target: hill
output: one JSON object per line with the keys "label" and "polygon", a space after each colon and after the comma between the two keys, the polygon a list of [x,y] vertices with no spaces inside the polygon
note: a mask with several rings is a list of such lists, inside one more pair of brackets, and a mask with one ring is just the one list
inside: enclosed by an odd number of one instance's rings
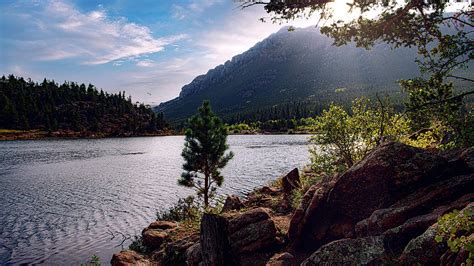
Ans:
{"label": "hill", "polygon": [[324,105],[331,101],[345,102],[357,96],[371,94],[378,92],[399,92],[398,79],[414,77],[420,75],[415,61],[417,50],[404,48],[393,50],[387,45],[378,45],[369,51],[350,45],[339,47],[332,46],[332,39],[320,34],[317,28],[310,27],[291,31],[284,28],[258,43],[254,47],[209,71],[204,75],[199,76],[183,87],[178,97],[172,100],[161,104],[154,109],[159,112],[164,112],[166,118],[174,122],[182,121],[193,113],[205,98],[210,100],[216,113],[228,119],[240,113],[246,113],[292,102],[305,102],[320,105]]}
{"label": "hill", "polygon": [[[93,85],[78,84],[73,82],[66,82],[61,85],[46,79],[40,84],[11,75],[7,79],[4,75],[0,80],[0,129],[31,130],[41,130],[51,132],[61,132],[74,136],[127,136],[157,133],[166,126],[162,114],[155,114],[148,105],[132,103],[131,97],[125,98],[125,93],[110,94],[101,90],[97,90]],[[73,132],[80,132],[83,134],[69,134]]]}

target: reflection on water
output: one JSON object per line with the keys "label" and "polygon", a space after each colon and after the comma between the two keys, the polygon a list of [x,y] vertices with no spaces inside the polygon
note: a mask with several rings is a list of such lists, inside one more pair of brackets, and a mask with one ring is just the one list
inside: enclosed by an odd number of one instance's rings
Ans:
{"label": "reflection on water", "polygon": [[[28,263],[63,264],[76,264],[87,261],[93,253],[99,256],[105,265],[109,262],[112,254],[120,250],[121,236],[116,234],[113,240],[110,232],[120,232],[126,235],[140,234],[142,228],[154,219],[156,211],[169,207],[180,197],[184,197],[194,192],[177,185],[182,160],[180,155],[184,139],[180,136],[161,137],[83,140],[56,140],[0,142],[0,265]],[[295,167],[302,167],[308,161],[307,136],[298,135],[252,136],[229,136],[229,144],[235,156],[223,172],[226,179],[223,186],[219,191],[224,194],[237,194],[242,195],[256,187],[265,184]]]}

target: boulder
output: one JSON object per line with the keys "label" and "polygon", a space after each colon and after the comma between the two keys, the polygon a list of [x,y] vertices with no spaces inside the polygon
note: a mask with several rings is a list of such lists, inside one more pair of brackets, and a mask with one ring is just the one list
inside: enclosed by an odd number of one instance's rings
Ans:
{"label": "boulder", "polygon": [[287,175],[282,178],[281,183],[283,192],[286,199],[290,199],[289,198],[292,194],[293,190],[298,189],[300,186],[300,182],[299,173],[297,168],[294,168],[294,169],[287,174]]}
{"label": "boulder", "polygon": [[296,242],[292,245],[300,246],[317,247],[336,239],[351,238],[355,236],[354,227],[356,223],[370,216],[375,210],[389,207],[399,200],[422,187],[442,179],[438,174],[447,164],[447,160],[441,157],[421,149],[394,142],[388,142],[378,147],[358,163],[326,185],[316,189],[311,201],[305,209],[303,217],[295,217],[300,221],[292,221],[289,230],[293,235],[289,238]]}
{"label": "boulder", "polygon": [[176,222],[166,221],[161,221],[157,220],[157,221],[151,223],[148,227],[148,229],[157,229],[166,230],[176,228],[177,226]]}
{"label": "boulder", "polygon": [[195,244],[189,247],[186,251],[186,264],[189,266],[198,266],[199,264],[202,260],[201,247],[200,243],[195,243]]}
{"label": "boulder", "polygon": [[322,246],[300,265],[358,265],[377,264],[381,264],[381,262],[386,253],[384,246],[383,238],[379,236],[375,237],[369,236],[371,237],[352,239],[343,239],[334,241]]}
{"label": "boulder", "polygon": [[223,206],[222,211],[223,212],[227,212],[233,210],[239,210],[244,207],[243,203],[241,202],[239,197],[234,195],[229,195],[226,199]]}
{"label": "boulder", "polygon": [[462,152],[459,158],[465,163],[472,173],[473,171],[474,173],[474,147],[471,147]]}
{"label": "boulder", "polygon": [[271,218],[267,210],[263,208],[257,208],[248,211],[230,220],[229,223],[230,245],[235,253],[242,253],[251,252],[272,246],[277,243],[276,234],[277,230],[274,222]]}
{"label": "boulder", "polygon": [[164,242],[169,238],[169,234],[166,231],[158,229],[148,229],[148,228],[142,231],[142,237],[144,245],[152,249],[159,249]]}
{"label": "boulder", "polygon": [[439,265],[441,256],[446,252],[447,248],[445,244],[436,242],[435,239],[437,227],[437,224],[435,224],[430,227],[421,235],[411,240],[404,249],[404,250],[399,259],[399,263],[403,265]]}
{"label": "boulder", "polygon": [[188,259],[188,254],[187,256],[188,249],[197,243],[199,243],[199,234],[196,233],[189,236],[172,241],[167,241],[166,245],[162,245],[162,247],[158,252],[152,253],[151,257],[157,261],[161,262],[165,265],[184,265]]}
{"label": "boulder", "polygon": [[[463,176],[457,176],[425,187],[418,190],[387,208],[376,210],[367,218],[357,223],[355,227],[356,236],[378,235],[391,228],[395,228],[414,216],[424,214],[430,212],[438,207],[453,203],[451,208],[463,208],[470,201],[474,199],[474,194],[469,194],[474,186],[474,175],[467,175]],[[466,197],[457,203],[455,201],[461,197]],[[443,213],[437,213],[437,217]]]}
{"label": "boulder", "polygon": [[134,251],[130,250],[125,250],[118,253],[114,254],[111,260],[111,265],[114,266],[129,266],[133,265],[142,266],[149,266],[154,265],[151,261],[147,259],[142,255],[141,255]]}

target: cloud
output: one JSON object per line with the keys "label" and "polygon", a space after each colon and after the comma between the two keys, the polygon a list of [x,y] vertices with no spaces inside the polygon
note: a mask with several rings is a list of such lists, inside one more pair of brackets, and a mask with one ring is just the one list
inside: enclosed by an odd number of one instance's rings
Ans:
{"label": "cloud", "polygon": [[222,3],[222,0],[193,0],[188,3],[189,4],[184,5],[174,4],[172,6],[172,17],[179,20],[183,20],[188,18],[192,16],[200,15],[204,11],[210,7],[218,3]]}
{"label": "cloud", "polygon": [[24,13],[10,14],[9,17],[20,21],[23,27],[36,29],[26,42],[19,36],[11,41],[18,43],[19,52],[36,60],[50,61],[63,59],[78,58],[82,64],[90,65],[105,64],[117,60],[129,59],[159,52],[164,50],[166,46],[187,37],[183,34],[156,38],[148,27],[132,23],[121,17],[117,18],[108,16],[105,10],[100,9],[89,12],[81,12],[72,5],[61,1],[49,1],[43,3],[40,9],[34,13]]}

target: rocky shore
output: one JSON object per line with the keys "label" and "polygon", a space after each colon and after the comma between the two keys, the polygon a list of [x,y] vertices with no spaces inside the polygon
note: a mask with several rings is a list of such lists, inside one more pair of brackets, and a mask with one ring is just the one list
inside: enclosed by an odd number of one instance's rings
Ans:
{"label": "rocky shore", "polygon": [[327,176],[306,191],[299,206],[295,208],[290,205],[290,197],[293,190],[301,188],[300,175],[296,168],[272,186],[259,188],[242,200],[235,196],[228,196],[221,214],[203,214],[199,230],[191,230],[174,221],[155,221],[142,231],[142,240],[148,251],[143,255],[129,249],[113,255],[111,265],[322,265],[398,264],[403,265],[458,265],[466,261],[470,252],[463,250],[453,254],[444,242],[438,243],[435,239],[438,218],[454,210],[469,210],[471,221],[474,210],[474,148],[442,154],[435,153],[394,142],[379,146],[361,161],[340,175]]}

